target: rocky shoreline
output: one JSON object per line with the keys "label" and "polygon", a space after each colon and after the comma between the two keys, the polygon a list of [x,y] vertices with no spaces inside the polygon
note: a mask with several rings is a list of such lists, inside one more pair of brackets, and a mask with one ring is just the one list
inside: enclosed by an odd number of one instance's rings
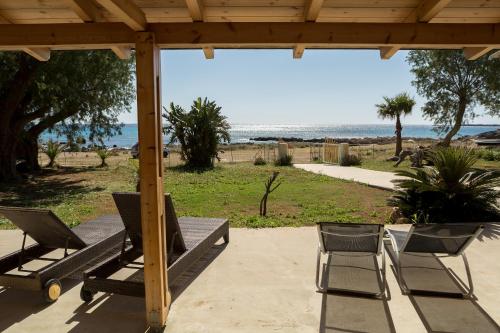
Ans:
{"label": "rocky shoreline", "polygon": [[[385,144],[391,144],[395,142],[396,138],[394,137],[381,137],[349,138],[332,138],[335,143],[348,143],[351,145],[355,145],[378,144],[382,145]],[[324,138],[306,139],[294,137],[256,137],[251,139],[252,141],[257,142],[266,142],[271,141],[278,142],[276,141],[293,142],[316,143],[324,143],[325,139]],[[432,138],[410,137],[403,137],[403,140],[406,141],[411,140],[416,142],[419,141],[438,141]]]}

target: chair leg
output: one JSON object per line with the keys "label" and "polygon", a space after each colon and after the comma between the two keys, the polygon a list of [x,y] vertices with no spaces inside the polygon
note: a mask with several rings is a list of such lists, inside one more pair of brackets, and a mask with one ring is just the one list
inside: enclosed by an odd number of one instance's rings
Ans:
{"label": "chair leg", "polygon": [[227,244],[229,243],[229,232],[227,232],[223,237],[224,242]]}
{"label": "chair leg", "polygon": [[467,291],[469,292],[465,295],[466,298],[470,298],[473,296],[474,288],[471,274],[470,269],[467,258],[464,252],[461,255],[464,262],[465,267],[468,281]]}
{"label": "chair leg", "polygon": [[321,255],[321,250],[319,246],[318,245],[317,254],[317,258],[316,277],[316,284],[318,291],[323,292],[327,291],[326,290],[326,289],[322,287],[320,279],[321,277],[320,271]]}
{"label": "chair leg", "polygon": [[399,254],[396,254],[396,264],[397,274],[398,284],[399,284],[402,291],[403,295],[406,295],[410,293],[410,291],[406,285],[402,274],[401,263]]}
{"label": "chair leg", "polygon": [[386,295],[385,294],[387,282],[386,281],[386,265],[385,250],[383,246],[382,247],[382,254],[381,252],[382,260],[382,266],[380,272],[381,276],[382,288],[380,292],[376,296],[377,298],[381,298]]}

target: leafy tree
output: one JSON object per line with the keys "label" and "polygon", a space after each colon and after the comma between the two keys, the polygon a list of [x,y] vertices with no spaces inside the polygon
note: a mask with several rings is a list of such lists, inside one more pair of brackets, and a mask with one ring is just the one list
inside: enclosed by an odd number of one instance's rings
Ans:
{"label": "leafy tree", "polygon": [[53,51],[49,62],[39,62],[24,53],[0,53],[0,181],[17,178],[16,165],[18,160],[25,160],[28,169],[34,171],[39,169],[38,160],[38,137],[45,131],[52,131],[60,135],[66,135],[70,141],[84,133],[89,135],[91,142],[121,131],[117,116],[124,111],[129,111],[134,97],[133,72],[133,61],[119,60],[111,51]]}
{"label": "leafy tree", "polygon": [[402,133],[401,116],[405,116],[411,114],[413,108],[415,104],[415,100],[410,97],[407,93],[401,93],[392,98],[387,97],[383,97],[385,103],[377,104],[376,105],[379,117],[383,119],[387,119],[396,120],[396,127],[395,131],[396,137],[396,147],[395,156],[399,156],[402,149]]}
{"label": "leafy tree", "polygon": [[412,217],[417,222],[431,222],[442,223],[446,222],[493,221],[499,218],[499,212],[495,205],[500,197],[500,193],[493,188],[500,186],[500,174],[498,170],[480,170],[473,167],[477,160],[477,156],[472,149],[459,147],[439,147],[428,153],[427,157],[434,165],[415,171],[397,170],[396,174],[401,177],[393,181],[397,186],[397,194],[389,200],[390,205],[399,207],[405,216]]}
{"label": "leafy tree", "polygon": [[164,127],[164,133],[170,135],[170,143],[179,142],[181,146],[181,155],[183,160],[185,160],[188,167],[201,168],[213,167],[213,158],[219,159],[218,154],[218,145],[221,143],[230,143],[230,137],[229,130],[230,126],[225,117],[221,113],[221,108],[213,101],[199,98],[194,100],[190,111],[186,112],[183,108],[173,103],[170,104],[170,112],[164,107],[165,111],[163,115],[167,122],[167,126]]}
{"label": "leafy tree", "polygon": [[436,50],[420,51],[410,51],[407,58],[415,78],[412,83],[417,89],[418,93],[428,99],[422,110],[425,117],[432,120],[440,133],[447,132],[441,144],[448,147],[451,140],[458,132],[462,124],[474,119],[478,115],[476,106],[481,105],[490,116],[500,116],[500,59],[490,59],[486,55],[475,61],[466,60],[461,51],[449,50]]}

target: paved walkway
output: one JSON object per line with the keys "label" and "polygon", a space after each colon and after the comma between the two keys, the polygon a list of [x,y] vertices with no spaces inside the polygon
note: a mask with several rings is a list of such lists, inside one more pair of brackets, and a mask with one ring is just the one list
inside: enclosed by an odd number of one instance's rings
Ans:
{"label": "paved walkway", "polygon": [[324,164],[294,164],[294,166],[314,173],[326,175],[331,177],[354,181],[389,190],[394,190],[394,185],[391,181],[397,178],[394,173],[370,170],[354,167],[344,167],[336,165]]}

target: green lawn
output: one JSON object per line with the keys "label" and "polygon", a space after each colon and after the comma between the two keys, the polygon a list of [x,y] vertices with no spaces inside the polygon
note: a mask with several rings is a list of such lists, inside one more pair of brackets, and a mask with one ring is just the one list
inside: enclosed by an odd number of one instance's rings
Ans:
{"label": "green lawn", "polygon": [[[228,217],[233,227],[267,227],[311,225],[318,221],[368,222],[385,223],[390,211],[385,202],[390,193],[355,183],[330,178],[289,167],[256,166],[246,163],[239,164],[223,164],[212,170],[201,173],[187,172],[177,168],[165,169],[165,191],[172,193],[178,216]],[[14,185],[0,185],[0,201],[2,205],[8,205],[51,208],[66,223],[74,225],[103,214],[117,213],[111,197],[112,191],[132,191],[134,187],[134,168],[129,161],[125,160],[117,166],[108,168],[68,168],[45,172],[36,178]],[[268,218],[259,217],[259,203],[264,190],[264,183],[273,170],[279,170],[282,185],[270,195],[268,203]],[[12,227],[8,221],[0,219],[0,228],[8,228]]]}

